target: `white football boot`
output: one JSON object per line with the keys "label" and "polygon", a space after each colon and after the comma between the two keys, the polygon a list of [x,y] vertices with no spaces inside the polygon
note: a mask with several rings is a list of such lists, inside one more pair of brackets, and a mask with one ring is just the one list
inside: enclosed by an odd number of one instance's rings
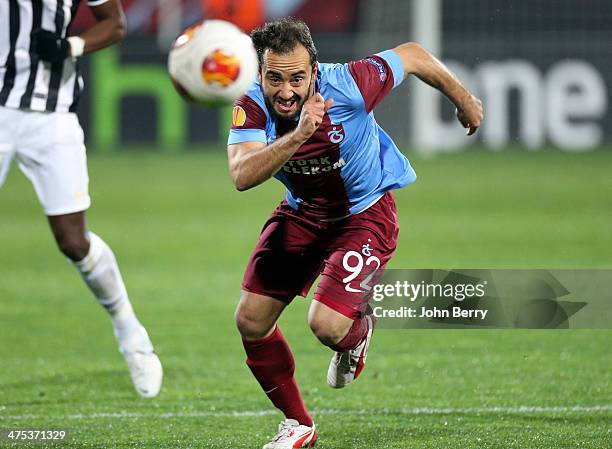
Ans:
{"label": "white football boot", "polygon": [[335,388],[342,388],[350,384],[359,376],[363,369],[366,362],[368,347],[372,338],[375,322],[372,315],[367,315],[365,318],[368,324],[368,330],[366,335],[360,344],[355,348],[351,350],[343,352],[335,352],[330,362],[327,375],[327,382],[330,387]]}
{"label": "white football boot", "polygon": [[151,398],[157,396],[161,388],[163,376],[163,371],[161,363],[158,357],[155,353],[150,339],[144,327],[139,326],[128,331],[115,332],[115,336],[119,344],[119,349],[127,364],[134,387],[138,394],[145,398]]}
{"label": "white football boot", "polygon": [[310,427],[304,425],[300,425],[299,422],[293,419],[286,419],[279,424],[278,432],[274,438],[261,449],[284,449],[307,448],[315,446],[318,436],[315,424]]}

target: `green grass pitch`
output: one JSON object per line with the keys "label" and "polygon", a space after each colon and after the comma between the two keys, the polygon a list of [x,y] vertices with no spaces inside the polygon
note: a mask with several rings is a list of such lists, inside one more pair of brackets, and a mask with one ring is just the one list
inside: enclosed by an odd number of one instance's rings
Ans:
{"label": "green grass pitch", "polygon": [[[0,428],[68,428],[70,435],[65,447],[206,448],[230,449],[259,448],[274,434],[281,415],[270,405],[244,364],[244,354],[232,319],[244,267],[265,218],[283,195],[280,184],[273,182],[244,193],[235,192],[228,177],[223,149],[174,156],[129,152],[114,156],[90,156],[92,207],[88,215],[91,228],[111,244],[119,260],[135,309],[148,329],[165,366],[165,385],[158,399],[137,399],[113,339],[110,323],[70,265],[55,248],[33,191],[15,166],[0,193]],[[280,323],[295,353],[298,383],[320,429],[321,449],[444,448],[612,448],[612,331],[430,330],[378,330],[363,377],[344,391],[328,389],[324,378],[331,353],[311,336],[306,320],[308,300],[296,299]],[[551,152],[473,152],[412,161],[420,179],[396,194],[402,228],[393,268],[567,268],[612,267],[612,150],[576,155]]]}

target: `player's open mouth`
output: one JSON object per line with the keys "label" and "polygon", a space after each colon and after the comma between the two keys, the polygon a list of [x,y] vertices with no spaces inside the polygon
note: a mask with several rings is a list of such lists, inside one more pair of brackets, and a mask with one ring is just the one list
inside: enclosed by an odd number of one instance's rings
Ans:
{"label": "player's open mouth", "polygon": [[286,113],[291,112],[294,108],[296,101],[295,99],[287,100],[276,99],[275,103],[280,112]]}

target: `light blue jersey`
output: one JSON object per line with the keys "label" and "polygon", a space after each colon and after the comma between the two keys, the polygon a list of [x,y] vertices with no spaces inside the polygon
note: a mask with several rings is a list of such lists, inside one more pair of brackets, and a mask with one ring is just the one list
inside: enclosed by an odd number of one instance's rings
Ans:
{"label": "light blue jersey", "polygon": [[[404,76],[403,62],[393,50],[388,50],[373,56],[345,64],[319,63],[316,88],[325,99],[332,98],[334,102],[317,130],[294,154],[275,176],[287,187],[286,200],[291,207],[319,220],[327,220],[342,217],[361,212],[377,201],[385,192],[402,187],[415,181],[416,175],[407,158],[403,155],[389,136],[377,123],[372,110],[392,89],[400,84]],[[267,109],[260,84],[256,82],[246,95],[235,103],[233,124],[229,135],[228,144],[254,141],[269,144],[279,137],[293,130],[297,124],[297,120],[277,120]]]}

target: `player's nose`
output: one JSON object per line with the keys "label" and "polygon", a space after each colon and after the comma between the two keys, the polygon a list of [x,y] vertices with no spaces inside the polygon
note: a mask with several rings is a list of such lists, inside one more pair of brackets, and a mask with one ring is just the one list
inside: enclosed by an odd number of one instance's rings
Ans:
{"label": "player's nose", "polygon": [[279,93],[280,98],[283,100],[291,100],[294,96],[294,92],[290,85],[288,84],[282,87]]}

